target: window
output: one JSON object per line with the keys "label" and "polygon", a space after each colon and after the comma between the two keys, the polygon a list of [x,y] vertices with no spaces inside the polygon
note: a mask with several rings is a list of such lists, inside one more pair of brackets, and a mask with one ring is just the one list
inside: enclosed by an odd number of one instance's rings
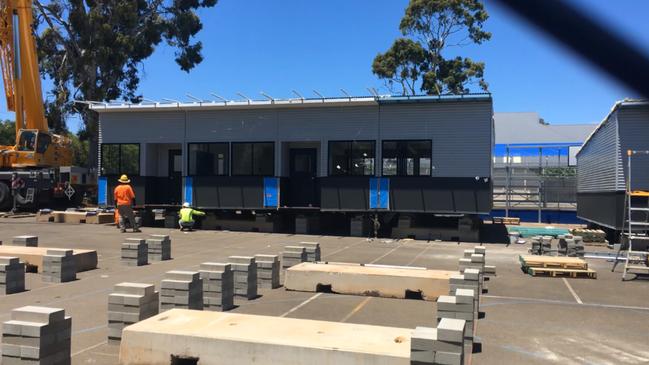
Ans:
{"label": "window", "polygon": [[124,174],[139,175],[140,171],[140,144],[102,144],[101,148],[101,163],[102,175],[117,175]]}
{"label": "window", "polygon": [[331,141],[329,144],[329,175],[344,175],[369,176],[374,175],[375,153],[375,141]]}
{"label": "window", "polygon": [[432,142],[429,140],[414,140],[412,141],[383,141],[382,154],[382,172],[383,176],[430,176],[432,171]]}
{"label": "window", "polygon": [[232,175],[270,176],[274,176],[274,142],[240,143],[232,143]]}
{"label": "window", "polygon": [[209,176],[228,175],[229,173],[228,167],[229,161],[229,143],[192,143],[188,145],[189,155],[189,175],[194,176]]}

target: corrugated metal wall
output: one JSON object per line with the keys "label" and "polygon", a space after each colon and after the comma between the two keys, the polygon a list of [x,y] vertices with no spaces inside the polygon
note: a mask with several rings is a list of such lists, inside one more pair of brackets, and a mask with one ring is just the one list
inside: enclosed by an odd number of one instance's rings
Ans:
{"label": "corrugated metal wall", "polygon": [[376,173],[380,175],[381,139],[432,139],[434,168],[432,177],[490,177],[493,138],[492,105],[491,99],[476,101],[438,101],[414,103],[387,103],[359,106],[333,106],[294,108],[258,108],[246,110],[172,111],[139,112],[135,111],[100,113],[102,143],[180,143],[234,141],[275,141],[276,175],[281,175],[282,155],[280,141],[320,141],[319,176],[327,176],[328,150],[328,140],[376,140]]}
{"label": "corrugated metal wall", "polygon": [[[622,164],[624,171],[624,176],[628,176],[626,151],[630,149],[633,150],[649,150],[649,105],[641,105],[639,106],[623,106],[617,111],[618,117],[619,131],[622,160]],[[632,158],[632,172],[631,176],[632,180],[631,184],[632,190],[649,190],[649,156],[645,155],[637,155]],[[621,175],[622,190],[624,188],[624,180]]]}
{"label": "corrugated metal wall", "polygon": [[432,139],[433,177],[491,177],[492,129],[492,107],[490,102],[446,102],[433,104],[382,104],[380,112],[380,135],[382,139]]}
{"label": "corrugated metal wall", "polygon": [[618,173],[620,166],[620,150],[618,138],[617,113],[613,113],[600,129],[596,131],[577,156],[577,192],[603,192],[619,190]]}

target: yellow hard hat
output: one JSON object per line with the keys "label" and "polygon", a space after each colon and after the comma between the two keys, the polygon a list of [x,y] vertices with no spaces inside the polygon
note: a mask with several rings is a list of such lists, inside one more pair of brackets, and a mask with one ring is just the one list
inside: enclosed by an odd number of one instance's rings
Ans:
{"label": "yellow hard hat", "polygon": [[121,183],[130,183],[130,181],[127,175],[125,174],[123,174],[118,181]]}

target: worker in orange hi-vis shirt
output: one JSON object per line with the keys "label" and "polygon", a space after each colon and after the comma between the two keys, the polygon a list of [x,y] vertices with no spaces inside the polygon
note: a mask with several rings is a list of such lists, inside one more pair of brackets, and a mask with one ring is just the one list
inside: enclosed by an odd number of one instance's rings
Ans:
{"label": "worker in orange hi-vis shirt", "polygon": [[119,216],[119,226],[122,233],[126,232],[126,220],[128,219],[134,232],[141,232],[138,227],[135,218],[132,206],[135,199],[135,193],[130,185],[130,181],[126,175],[122,175],[119,180],[120,185],[117,186],[114,191],[114,200]]}

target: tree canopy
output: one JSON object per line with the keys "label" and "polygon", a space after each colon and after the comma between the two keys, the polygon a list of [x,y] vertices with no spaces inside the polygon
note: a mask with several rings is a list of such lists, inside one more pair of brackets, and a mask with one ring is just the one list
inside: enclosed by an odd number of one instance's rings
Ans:
{"label": "tree canopy", "polygon": [[371,70],[380,78],[385,80],[389,88],[394,91],[394,86],[399,86],[403,95],[414,95],[419,91],[429,94],[438,95],[447,93],[458,94],[469,92],[474,84],[484,91],[488,91],[488,85],[484,79],[484,63],[475,61],[467,57],[458,56],[447,58],[442,53],[452,47],[462,47],[472,43],[479,44],[490,39],[492,35],[483,29],[484,22],[489,18],[481,0],[410,0],[399,28],[404,37],[397,39],[387,52],[376,55]]}
{"label": "tree canopy", "polygon": [[15,139],[16,134],[15,127],[15,122],[10,120],[0,120],[0,145],[8,146],[12,146],[16,144]]}
{"label": "tree canopy", "polygon": [[197,11],[202,8],[210,8],[216,5],[216,0],[54,0],[46,1],[34,0],[35,25],[41,73],[54,82],[46,101],[47,115],[51,128],[58,132],[65,130],[65,116],[71,113],[79,113],[84,120],[85,130],[81,136],[90,140],[91,152],[90,163],[96,162],[91,149],[96,148],[97,128],[96,116],[88,111],[84,104],[75,104],[74,100],[108,101],[118,99],[136,102],[141,99],[138,90],[142,62],[154,53],[157,46],[164,42],[175,49],[175,61],[182,70],[188,72],[203,60],[201,42],[192,39],[203,27]]}

